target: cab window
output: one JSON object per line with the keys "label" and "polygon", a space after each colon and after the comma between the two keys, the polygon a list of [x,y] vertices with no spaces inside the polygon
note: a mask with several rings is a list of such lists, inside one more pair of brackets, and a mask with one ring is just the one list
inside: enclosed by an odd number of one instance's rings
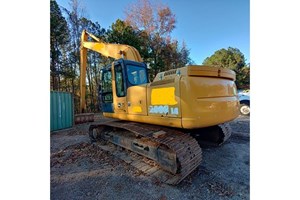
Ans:
{"label": "cab window", "polygon": [[147,76],[146,69],[142,67],[131,65],[128,64],[127,66],[127,70],[128,80],[131,85],[138,85],[147,83]]}
{"label": "cab window", "polygon": [[113,102],[111,101],[113,100],[112,93],[112,76],[111,71],[101,71],[101,79],[100,86],[102,86],[98,89],[100,89],[100,91],[99,95],[101,96],[102,102],[107,103]]}
{"label": "cab window", "polygon": [[116,65],[115,68],[115,75],[116,89],[116,93],[118,97],[124,97],[125,95],[124,82],[123,78],[123,74],[121,65]]}

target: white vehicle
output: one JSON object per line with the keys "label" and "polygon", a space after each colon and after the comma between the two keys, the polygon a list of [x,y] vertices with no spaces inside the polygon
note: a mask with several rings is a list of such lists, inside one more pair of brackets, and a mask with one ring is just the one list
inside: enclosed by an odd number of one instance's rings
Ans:
{"label": "white vehicle", "polygon": [[240,105],[240,111],[241,115],[248,116],[250,115],[250,90],[245,90],[243,91],[239,91],[238,93]]}

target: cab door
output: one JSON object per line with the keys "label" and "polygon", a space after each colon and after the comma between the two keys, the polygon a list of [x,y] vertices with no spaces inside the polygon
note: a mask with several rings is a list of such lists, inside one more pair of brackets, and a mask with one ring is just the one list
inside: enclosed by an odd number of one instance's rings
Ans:
{"label": "cab door", "polygon": [[112,81],[112,74],[111,67],[107,68],[109,69],[102,69],[100,72],[100,81],[98,97],[99,98],[99,102],[101,105],[100,109],[105,113],[113,113],[114,111],[113,100]]}
{"label": "cab door", "polygon": [[115,113],[120,114],[127,114],[128,112],[128,110],[126,102],[126,83],[125,78],[124,63],[119,61],[120,62],[114,62],[113,65],[113,89],[114,90],[113,95],[114,99],[113,97],[114,109]]}

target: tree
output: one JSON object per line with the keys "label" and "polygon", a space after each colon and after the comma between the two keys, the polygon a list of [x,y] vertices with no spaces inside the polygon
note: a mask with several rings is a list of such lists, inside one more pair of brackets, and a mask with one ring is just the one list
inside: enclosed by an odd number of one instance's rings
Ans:
{"label": "tree", "polygon": [[65,19],[62,15],[61,11],[58,5],[55,0],[51,0],[50,3],[50,67],[52,83],[52,89],[55,90],[59,90],[60,80],[60,75],[62,72],[61,65],[62,67],[62,53],[64,45],[66,45],[69,41],[68,27]]}
{"label": "tree", "polygon": [[189,57],[189,51],[187,48],[185,43],[183,42],[180,48],[177,40],[169,41],[167,40],[166,44],[163,45],[162,50],[161,56],[163,57],[164,67],[162,68],[163,70],[174,69],[182,67],[186,65],[187,64],[191,64],[192,62],[190,58]]}
{"label": "tree", "polygon": [[[149,0],[138,0],[137,3],[130,5],[126,12],[125,11],[126,17],[125,22],[131,26],[138,31],[142,31],[146,36],[144,39],[147,46],[149,58],[144,58],[145,62],[149,63],[151,68],[150,72],[151,78],[154,78],[154,75],[161,71],[167,70],[179,67],[183,67],[186,63],[187,64],[189,53],[185,46],[180,49],[178,47],[178,43],[176,40],[172,40],[170,34],[174,30],[176,22],[175,14],[172,13],[171,9],[167,6],[162,4],[158,5],[151,4]],[[179,58],[180,62],[177,62]]]}
{"label": "tree", "polygon": [[152,37],[159,35],[163,37],[169,36],[175,27],[176,20],[174,15],[169,7],[165,5],[154,5],[149,2],[149,0],[138,0],[137,3],[131,4],[125,13],[126,15],[126,22],[130,24],[133,28],[146,31],[146,33]]}
{"label": "tree", "polygon": [[71,12],[65,8],[63,8],[67,16],[68,25],[70,30],[69,34],[70,34],[69,54],[68,56],[70,68],[72,69],[72,78],[71,82],[72,86],[72,91],[74,95],[75,95],[79,88],[79,83],[77,83],[77,85],[75,80],[77,76],[80,72],[79,73],[80,53],[80,45],[81,27],[80,20],[83,16],[85,12],[83,8],[82,7],[80,0],[70,0],[69,4],[71,8]]}
{"label": "tree", "polygon": [[250,66],[248,65],[246,66],[245,66],[238,72],[237,77],[237,85],[239,89],[249,89],[250,87]]}
{"label": "tree", "polygon": [[238,88],[243,88],[248,87],[249,89],[250,81],[250,66],[247,66],[245,60],[244,56],[239,49],[230,47],[229,46],[227,50],[223,48],[219,50],[218,50],[211,56],[206,58],[203,63],[205,65],[210,65],[218,67],[228,68],[236,72],[236,83]]}
{"label": "tree", "polygon": [[141,56],[146,61],[149,57],[149,50],[147,40],[147,34],[143,31],[133,29],[130,25],[126,24],[123,20],[117,19],[115,23],[112,24],[111,29],[112,30],[108,30],[107,35],[107,40],[109,43],[124,44],[132,46],[136,48],[139,52]]}
{"label": "tree", "polygon": [[[97,106],[97,98],[95,98],[99,95],[97,94],[99,82],[100,72],[100,67],[99,63],[101,62],[103,58],[99,53],[92,51],[88,51],[87,54],[87,75],[88,85],[87,83],[88,88],[86,96],[87,108],[89,111],[93,111],[100,107]],[[93,34],[99,38],[105,39],[105,36],[106,32],[96,21],[95,23],[88,19],[84,17],[80,19],[80,24],[81,28],[79,29],[83,30],[84,29]]]}
{"label": "tree", "polygon": [[[85,13],[83,6],[80,0],[70,0],[69,2],[70,10],[62,7],[62,8],[65,13],[69,30],[65,33],[69,35],[69,41],[64,47],[62,52],[63,64],[62,68],[64,73],[62,75],[62,83],[65,90],[73,93],[75,98],[75,113],[79,112],[79,90],[80,68],[79,69],[80,61],[80,41],[82,30],[85,29],[97,36],[97,37],[105,39],[106,32],[97,22],[93,22],[87,18],[84,17]],[[87,91],[86,95],[87,103],[87,109],[90,111],[94,111],[98,108],[96,99],[97,95],[99,81],[100,67],[99,62],[103,60],[107,60],[106,58],[102,58],[97,52],[88,51],[87,58]]]}

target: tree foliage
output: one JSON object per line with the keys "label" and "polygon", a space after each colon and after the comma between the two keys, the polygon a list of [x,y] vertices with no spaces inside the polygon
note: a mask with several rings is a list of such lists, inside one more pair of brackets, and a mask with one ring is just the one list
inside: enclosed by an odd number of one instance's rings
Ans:
{"label": "tree foliage", "polygon": [[146,33],[152,37],[159,35],[163,37],[169,36],[175,27],[176,19],[170,8],[168,6],[161,4],[153,4],[148,0],[138,0],[138,1],[130,5],[128,9],[125,11],[126,17],[126,22],[130,24],[134,28],[140,30],[146,31]]}
{"label": "tree foliage", "polygon": [[219,67],[228,68],[235,71],[236,73],[236,83],[238,88],[249,88],[250,82],[250,66],[246,65],[246,61],[244,56],[239,49],[230,47],[227,49],[221,48],[223,49],[218,50],[211,56],[206,58],[203,63],[205,65],[210,65]]}
{"label": "tree foliage", "polygon": [[129,5],[129,7],[125,13],[126,14],[126,18],[125,22],[138,31],[142,31],[144,34],[145,43],[147,46],[143,49],[147,49],[149,57],[144,58],[145,62],[149,64],[151,68],[150,73],[150,78],[154,78],[154,77],[158,72],[180,67],[182,67],[187,64],[191,61],[189,57],[189,51],[184,43],[180,48],[177,40],[171,38],[170,34],[174,29],[176,24],[176,20],[175,15],[168,6],[161,4],[153,4],[148,0],[138,0],[136,3]]}
{"label": "tree foliage", "polygon": [[[69,10],[65,8],[61,7],[65,18],[62,15],[61,10],[59,15],[63,18],[66,29],[62,30],[60,35],[69,38],[65,43],[61,43],[59,51],[60,59],[60,64],[59,66],[60,74],[58,82],[59,87],[52,87],[53,90],[67,91],[73,93],[75,98],[75,112],[79,112],[79,82],[80,70],[79,66],[80,62],[80,37],[83,29],[85,29],[92,33],[98,37],[105,39],[106,30],[101,27],[98,22],[94,22],[84,17],[85,13],[84,11],[82,2],[79,0],[70,0],[69,4],[71,9]],[[97,95],[100,73],[100,69],[102,65],[99,64],[104,62],[103,61],[108,60],[97,53],[88,51],[87,70],[87,91],[86,95],[87,105],[88,111],[97,111],[98,107],[97,103]],[[56,5],[55,9],[60,10],[59,6],[57,4],[55,0],[50,0],[51,4]],[[56,33],[51,27],[51,36]],[[51,44],[51,52],[56,50]],[[51,19],[53,14],[51,6]],[[52,64],[49,68],[52,69]]]}
{"label": "tree foliage", "polygon": [[117,19],[115,23],[112,24],[111,28],[112,29],[107,31],[107,42],[111,43],[124,44],[129,45],[134,47],[138,50],[140,54],[143,59],[148,59],[149,57],[149,51],[147,38],[147,34],[143,31],[133,29],[133,27],[127,24],[123,21],[119,19]]}
{"label": "tree foliage", "polygon": [[79,82],[78,75],[80,74],[79,70],[80,56],[80,47],[81,25],[81,18],[83,17],[84,13],[80,0],[70,0],[69,4],[71,8],[71,10],[70,11],[65,8],[63,8],[67,17],[68,24],[70,37],[70,42],[66,48],[68,48],[68,53],[67,58],[68,56],[69,63],[68,67],[70,72],[69,75],[70,75],[72,90],[73,93],[76,94],[75,92],[79,90],[79,86],[80,85],[75,82]]}
{"label": "tree foliage", "polygon": [[66,20],[65,19],[62,15],[61,11],[56,1],[50,1],[50,62],[51,80],[52,84],[51,85],[54,90],[58,90],[59,88],[59,84],[60,74],[62,74],[62,60],[63,48],[69,41],[69,32]]}

